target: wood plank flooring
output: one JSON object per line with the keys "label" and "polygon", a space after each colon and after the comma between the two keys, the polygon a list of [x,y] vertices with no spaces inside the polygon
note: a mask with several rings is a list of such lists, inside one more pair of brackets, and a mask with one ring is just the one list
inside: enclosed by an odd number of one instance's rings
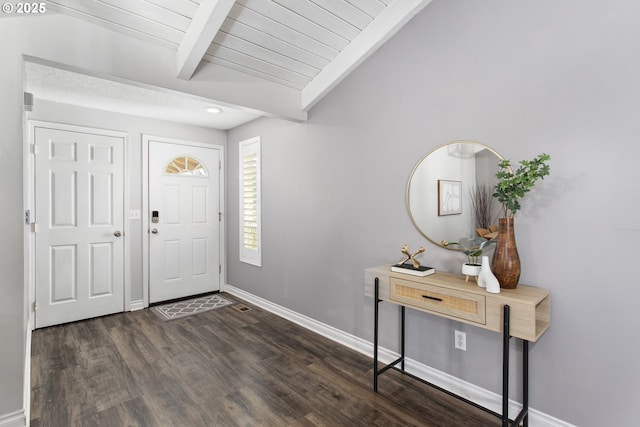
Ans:
{"label": "wood plank flooring", "polygon": [[[31,427],[101,426],[384,426],[500,426],[498,418],[391,370],[380,377],[379,392],[373,393],[371,359],[253,305],[239,301],[252,310],[242,312],[231,306],[171,321],[163,321],[147,309],[36,330],[32,337],[32,358]],[[231,295],[223,294],[230,299],[239,300]]]}

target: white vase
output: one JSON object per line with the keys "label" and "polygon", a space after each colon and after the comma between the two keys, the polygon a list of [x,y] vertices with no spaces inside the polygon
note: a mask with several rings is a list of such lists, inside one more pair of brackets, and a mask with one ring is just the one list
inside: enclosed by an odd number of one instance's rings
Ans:
{"label": "white vase", "polygon": [[482,261],[481,268],[480,272],[478,276],[478,286],[485,287],[487,292],[492,293],[500,293],[500,285],[498,280],[492,271],[489,262],[488,256],[482,256]]}

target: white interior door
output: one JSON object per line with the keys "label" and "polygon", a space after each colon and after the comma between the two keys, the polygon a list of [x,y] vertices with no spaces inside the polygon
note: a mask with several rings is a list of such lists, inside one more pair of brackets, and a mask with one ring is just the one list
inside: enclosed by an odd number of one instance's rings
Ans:
{"label": "white interior door", "polygon": [[149,145],[149,268],[149,299],[151,303],[220,290],[220,171],[220,149],[178,144],[150,140]]}
{"label": "white interior door", "polygon": [[35,298],[36,302],[35,325],[41,327],[124,311],[124,192],[123,185],[124,163],[124,137],[101,135],[87,132],[36,127],[34,131],[35,173],[35,217],[36,221],[35,246]]}

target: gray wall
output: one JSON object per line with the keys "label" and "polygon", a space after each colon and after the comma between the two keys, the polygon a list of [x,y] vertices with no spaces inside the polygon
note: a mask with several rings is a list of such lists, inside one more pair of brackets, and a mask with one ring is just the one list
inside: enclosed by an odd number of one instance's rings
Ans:
{"label": "gray wall", "polygon": [[0,195],[3,204],[0,210],[0,227],[3,243],[0,247],[0,315],[0,351],[0,417],[21,410],[23,406],[23,382],[26,327],[25,323],[23,273],[23,245],[22,176],[23,172],[22,163],[23,155],[21,114],[23,97],[22,82],[21,44],[13,39],[4,36],[2,30],[13,30],[17,32],[17,21],[3,18],[0,27],[0,47],[3,63],[0,69]]}
{"label": "gray wall", "polygon": [[[405,210],[404,189],[414,162],[436,145],[455,139],[476,139],[515,161],[546,152],[551,154],[551,175],[525,198],[525,206],[516,219],[516,234],[523,267],[521,283],[548,288],[553,294],[552,327],[531,349],[531,406],[545,413],[580,426],[630,425],[640,393],[639,346],[634,336],[640,322],[638,278],[634,274],[636,243],[640,234],[639,159],[640,112],[640,3],[632,0],[603,2],[575,0],[523,2],[490,0],[436,0],[311,111],[309,123],[295,124],[264,118],[228,132],[228,282],[246,291],[368,340],[372,340],[372,300],[363,296],[363,269],[398,259],[401,245],[429,245],[425,260],[442,270],[456,271],[463,258],[428,243],[413,227]],[[500,356],[498,335],[412,311],[408,319],[408,356],[499,393]],[[257,135],[262,136],[263,200],[263,268],[238,263],[237,218],[237,141]],[[384,307],[383,346],[396,349],[396,310]],[[453,350],[453,328],[467,331],[467,353]]]}
{"label": "gray wall", "polygon": [[[142,134],[201,142],[224,146],[226,142],[226,132],[212,129],[169,122],[99,110],[92,109],[38,99],[36,94],[33,111],[27,115],[29,119],[77,125],[126,132],[128,136],[126,152],[128,157],[128,183],[130,209],[142,209]],[[142,266],[142,220],[130,220],[128,224],[130,247],[130,263],[131,301],[141,301],[143,297]]]}

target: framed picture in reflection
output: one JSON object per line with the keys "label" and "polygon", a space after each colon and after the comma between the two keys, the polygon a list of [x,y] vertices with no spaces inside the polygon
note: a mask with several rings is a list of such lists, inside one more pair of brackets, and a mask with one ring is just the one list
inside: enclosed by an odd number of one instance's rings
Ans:
{"label": "framed picture in reflection", "polygon": [[442,180],[438,180],[438,216],[455,215],[462,213],[462,200],[461,196],[462,188],[462,181]]}

